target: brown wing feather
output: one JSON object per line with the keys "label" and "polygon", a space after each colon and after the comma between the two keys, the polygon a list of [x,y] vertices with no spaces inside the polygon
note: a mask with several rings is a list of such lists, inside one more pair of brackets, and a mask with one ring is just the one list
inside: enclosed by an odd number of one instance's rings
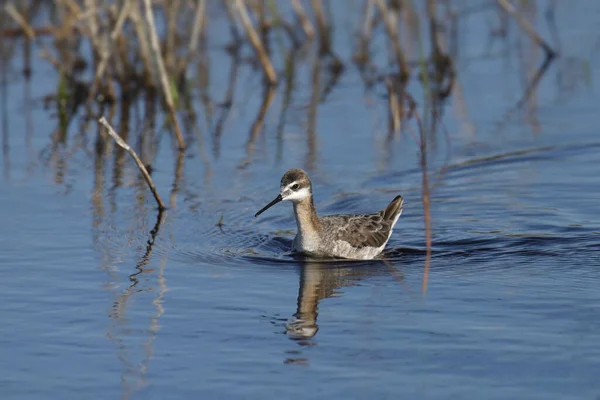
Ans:
{"label": "brown wing feather", "polygon": [[333,240],[342,240],[347,242],[352,246],[356,248],[360,248],[368,246],[373,247],[379,247],[383,245],[388,238],[391,227],[391,223],[383,218],[383,211],[374,214],[364,215],[339,215],[323,218],[323,223],[331,222],[328,227],[332,234]]}
{"label": "brown wing feather", "polygon": [[356,248],[371,247],[380,247],[384,245],[388,239],[395,220],[398,215],[402,210],[403,199],[402,196],[398,196],[383,210],[376,213],[364,215],[336,215],[323,217],[322,221],[334,240],[342,240],[347,242],[352,246]]}

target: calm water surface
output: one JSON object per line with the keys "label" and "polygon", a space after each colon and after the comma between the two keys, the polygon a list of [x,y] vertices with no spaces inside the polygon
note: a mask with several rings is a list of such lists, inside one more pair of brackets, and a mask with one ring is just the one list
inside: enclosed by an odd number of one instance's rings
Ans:
{"label": "calm water surface", "polygon": [[[153,162],[155,183],[170,205],[152,245],[148,247],[157,218],[152,197],[127,156],[123,175],[115,178],[115,157],[94,160],[95,125],[88,130],[80,147],[75,126],[67,144],[53,153],[49,137],[57,124],[54,116],[39,105],[40,99],[54,89],[56,76],[42,61],[36,66],[31,85],[33,104],[26,102],[17,59],[9,76],[17,77],[8,87],[8,111],[0,188],[0,390],[3,398],[269,398],[376,398],[597,399],[600,395],[600,137],[598,131],[600,94],[594,84],[600,77],[591,33],[600,22],[600,5],[584,1],[585,7],[562,8],[557,18],[561,43],[571,43],[540,83],[531,110],[505,118],[522,93],[522,65],[516,55],[482,57],[488,41],[484,18],[466,21],[469,30],[458,67],[462,103],[455,92],[443,109],[448,141],[440,137],[429,158],[430,179],[437,183],[432,195],[433,252],[426,295],[421,290],[425,262],[423,216],[418,148],[409,133],[388,141],[384,92],[365,92],[356,69],[349,67],[325,102],[319,105],[314,138],[307,140],[306,103],[310,97],[311,64],[302,64],[285,128],[277,131],[282,95],[278,92],[256,143],[247,147],[249,131],[261,101],[260,75],[241,70],[238,101],[225,124],[218,153],[210,131],[204,132],[179,164],[165,134]],[[280,204],[255,220],[254,213],[276,195],[281,174],[290,167],[307,167],[313,180],[317,209],[323,213],[370,212],[384,207],[399,192],[406,198],[405,209],[382,260],[363,262],[307,262],[288,255],[295,226],[290,204]],[[221,98],[227,81],[230,59],[219,52],[213,60],[214,97]],[[588,77],[582,79],[573,65],[588,68]],[[540,17],[539,28],[546,35],[548,29]]]}

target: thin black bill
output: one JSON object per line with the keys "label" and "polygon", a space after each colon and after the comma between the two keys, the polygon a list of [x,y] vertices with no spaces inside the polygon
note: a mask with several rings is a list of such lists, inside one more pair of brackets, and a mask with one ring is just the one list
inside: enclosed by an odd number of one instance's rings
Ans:
{"label": "thin black bill", "polygon": [[282,201],[282,197],[280,193],[276,198],[260,210],[255,214],[255,217],[259,216],[261,214],[269,208],[278,203],[281,201]]}

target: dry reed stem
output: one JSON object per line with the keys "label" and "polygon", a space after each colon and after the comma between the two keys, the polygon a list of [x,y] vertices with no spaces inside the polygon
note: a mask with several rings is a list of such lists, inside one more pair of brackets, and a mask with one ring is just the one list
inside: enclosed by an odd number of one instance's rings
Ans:
{"label": "dry reed stem", "polygon": [[375,14],[374,5],[372,1],[368,0],[365,4],[365,11],[363,24],[362,29],[362,36],[367,42],[370,41],[372,30],[374,24],[374,20]]}
{"label": "dry reed stem", "polygon": [[12,17],[15,21],[21,28],[26,35],[30,40],[35,40],[35,32],[29,24],[25,19],[18,11],[12,3],[7,3],[4,8],[8,15]]}
{"label": "dry reed stem", "polygon": [[144,0],[145,10],[145,16],[150,36],[150,43],[156,60],[163,92],[170,116],[174,125],[175,135],[178,142],[180,152],[185,150],[185,142],[183,138],[176,112],[166,71],[155,24],[152,7],[151,0]]}
{"label": "dry reed stem", "polygon": [[[98,30],[99,32],[98,26],[97,15],[95,11],[97,9],[96,0],[85,0],[84,3],[86,9],[86,13],[90,12],[88,20],[90,32],[90,36],[93,38],[98,38]],[[82,12],[79,10],[79,17],[81,17]]]}
{"label": "dry reed stem", "polygon": [[132,6],[130,10],[129,17],[132,21],[136,34],[139,43],[140,55],[145,68],[146,76],[146,83],[150,86],[152,86],[151,79],[152,70],[151,53],[140,12],[138,1],[133,1]]}
{"label": "dry reed stem", "polygon": [[326,17],[322,5],[321,0],[312,0],[312,5],[314,14],[317,21],[317,28],[319,33],[320,43],[320,54],[331,54],[330,32],[329,28],[327,24]]}
{"label": "dry reed stem", "polygon": [[236,0],[234,4],[241,21],[246,31],[248,37],[259,58],[269,84],[275,85],[277,81],[277,75],[274,69],[263,44],[260,39],[258,34],[255,29],[248,14],[248,11],[243,0]]}
{"label": "dry reed stem", "polygon": [[106,128],[110,136],[114,139],[116,143],[131,155],[143,176],[149,187],[158,205],[159,212],[165,210],[166,208],[154,184],[150,175],[145,167],[143,163],[136,153],[119,135],[113,128],[104,116],[97,121]]}
{"label": "dry reed stem", "polygon": [[291,3],[294,10],[305,34],[308,40],[312,40],[314,36],[314,28],[311,22],[307,16],[299,0],[291,0]]}
{"label": "dry reed stem", "polygon": [[175,61],[174,57],[176,53],[175,44],[177,29],[177,13],[181,6],[181,0],[168,0],[163,2],[167,21],[165,44],[165,50],[164,54],[165,58],[165,62],[169,70],[174,71]]}
{"label": "dry reed stem", "polygon": [[[111,55],[109,48],[106,44],[102,46],[96,51],[99,53],[100,59],[96,71],[93,83],[88,96],[89,99],[93,99],[96,93],[101,80],[104,75],[109,60]],[[110,40],[115,41],[121,32],[124,21],[129,13],[131,1],[127,0],[120,11],[117,21],[110,35]]]}
{"label": "dry reed stem", "polygon": [[515,112],[521,109],[524,105],[530,98],[535,91],[541,79],[547,71],[553,60],[553,57],[547,57],[539,68],[536,72],[527,86],[524,91],[522,96],[516,104],[516,105],[507,110],[504,114],[501,121],[497,125],[495,131],[499,131],[503,129],[506,125]]}
{"label": "dry reed stem", "polygon": [[80,23],[81,21],[86,20],[92,16],[93,16],[97,14],[101,11],[101,8],[93,7],[84,11],[80,10],[76,4],[75,7],[69,7],[69,8],[72,12],[76,14],[76,16],[73,21],[76,23]]}
{"label": "dry reed stem", "polygon": [[206,7],[206,0],[199,0],[194,20],[194,24],[189,45],[189,51],[192,52],[197,49],[201,33],[202,33],[204,26]]}
{"label": "dry reed stem", "polygon": [[179,73],[185,74],[185,71],[192,60],[198,48],[201,38],[204,34],[204,30],[206,29],[206,20],[205,16],[206,10],[206,0],[199,0],[194,17],[193,27],[191,33],[186,56],[181,58],[178,68]]}
{"label": "dry reed stem", "polygon": [[64,71],[63,63],[58,59],[51,54],[46,48],[42,48],[40,52],[40,58],[44,59],[54,66],[56,70],[61,72],[66,73],[66,71]]}
{"label": "dry reed stem", "polygon": [[237,80],[241,59],[239,47],[234,47],[231,55],[232,59],[229,76],[228,84],[224,99],[221,103],[223,106],[221,107],[222,111],[215,125],[213,132],[213,152],[216,158],[218,158],[220,154],[220,139],[225,122],[227,119],[235,100],[235,92],[237,85]]}
{"label": "dry reed stem", "polygon": [[533,40],[545,50],[547,58],[552,58],[556,56],[556,52],[552,48],[535,30],[529,21],[519,13],[511,3],[507,0],[497,0],[497,3],[509,14],[515,18],[521,27],[531,38]]}
{"label": "dry reed stem", "polygon": [[395,133],[399,132],[400,128],[400,114],[398,98],[394,85],[390,78],[385,79],[385,84],[388,90],[388,97],[389,119],[390,123],[389,125],[390,133]]}
{"label": "dry reed stem", "polygon": [[[58,36],[63,35],[68,36],[69,34],[65,28],[71,26],[82,34],[88,37],[92,44],[92,48],[96,51],[101,47],[98,41],[98,31],[97,22],[95,18],[100,9],[94,5],[93,1],[87,0],[89,9],[82,11],[78,4],[72,0],[57,0],[57,2],[62,4],[72,15],[72,19],[65,16],[69,23],[63,23],[63,26],[58,28],[59,32]],[[90,21],[86,23],[82,23],[86,19],[90,19]]]}
{"label": "dry reed stem", "polygon": [[[429,190],[428,178],[426,169],[423,169],[422,176],[422,199],[424,210],[425,229],[426,239],[426,257],[424,270],[422,284],[422,292],[424,295],[427,291],[428,283],[428,277],[432,250],[431,227],[430,195]],[[426,158],[426,155],[422,155],[422,158]],[[422,165],[426,166],[426,160]]]}
{"label": "dry reed stem", "polygon": [[307,109],[307,146],[306,165],[308,170],[313,170],[316,161],[317,147],[317,117],[319,101],[321,90],[321,80],[322,58],[318,57],[314,60],[311,75],[311,92]]}
{"label": "dry reed stem", "polygon": [[201,35],[205,26],[206,0],[199,0],[194,19],[194,24],[190,38],[188,50],[188,60],[192,58],[193,53],[197,50]]}
{"label": "dry reed stem", "polygon": [[115,26],[110,36],[113,41],[117,39],[127,18],[129,16],[132,3],[132,0],[126,0],[116,21]]}
{"label": "dry reed stem", "polygon": [[181,178],[183,174],[184,158],[186,154],[179,152],[177,156],[177,160],[176,161],[174,179],[170,195],[170,207],[175,209],[177,200],[177,194],[181,187]]}
{"label": "dry reed stem", "polygon": [[[419,113],[416,109],[415,102],[408,92],[403,93],[411,108],[409,115],[414,116],[417,123],[419,134],[418,140],[420,151],[420,165],[422,172],[422,201],[424,212],[426,256],[422,284],[422,293],[426,295],[428,284],[428,278],[430,266],[432,250],[431,225],[430,197],[431,189],[429,183],[427,171],[427,139],[425,129]],[[416,141],[417,139],[409,124],[408,131],[413,135]]]}
{"label": "dry reed stem", "polygon": [[233,9],[233,5],[231,1],[224,1],[224,7],[225,11],[230,24],[230,32],[233,37],[233,41],[236,45],[241,42],[241,35],[239,31],[238,22],[235,16],[235,13]]}
{"label": "dry reed stem", "polygon": [[409,75],[409,70],[400,44],[396,18],[394,14],[387,6],[384,0],[375,0],[378,7],[388,35],[392,43],[401,74],[401,80],[405,81]]}
{"label": "dry reed stem", "polygon": [[427,0],[427,13],[429,21],[429,30],[431,43],[432,47],[431,50],[433,54],[435,63],[441,55],[441,51],[440,46],[437,39],[438,36],[437,31],[437,22],[436,17],[437,13],[436,0]]}
{"label": "dry reed stem", "polygon": [[[18,28],[6,28],[0,30],[0,38],[17,38],[27,34],[20,27]],[[32,29],[33,33],[39,36],[50,35],[54,33],[53,27],[37,27]]]}
{"label": "dry reed stem", "polygon": [[374,25],[374,21],[375,13],[373,1],[369,0],[365,2],[364,18],[361,31],[359,34],[359,39],[358,50],[355,57],[359,62],[363,63],[368,61],[369,55],[369,44],[371,40],[372,30]]}
{"label": "dry reed stem", "polygon": [[246,167],[250,164],[252,156],[254,152],[255,143],[264,125],[264,119],[275,97],[276,91],[274,86],[266,86],[261,106],[253,123],[250,130],[250,134],[246,144],[246,158],[238,167],[238,169],[242,169]]}
{"label": "dry reed stem", "polygon": [[427,171],[427,139],[423,124],[418,112],[415,109],[414,114],[418,125],[420,140],[420,163],[422,171],[422,200],[424,212],[425,233],[426,251],[426,257],[422,285],[422,293],[425,294],[427,292],[428,280],[432,248],[431,229],[430,193],[430,190]]}

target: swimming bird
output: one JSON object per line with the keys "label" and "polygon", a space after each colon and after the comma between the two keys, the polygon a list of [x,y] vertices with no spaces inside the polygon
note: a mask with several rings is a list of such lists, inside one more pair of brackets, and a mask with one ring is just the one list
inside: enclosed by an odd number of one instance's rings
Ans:
{"label": "swimming bird", "polygon": [[311,181],[306,172],[300,169],[290,169],[282,176],[279,195],[255,214],[255,218],[274,205],[282,201],[292,201],[298,231],[293,242],[293,251],[318,256],[365,260],[373,258],[382,252],[390,237],[393,229],[402,212],[403,200],[402,196],[395,197],[387,207],[381,211],[370,214],[338,215],[318,216],[314,206]]}

